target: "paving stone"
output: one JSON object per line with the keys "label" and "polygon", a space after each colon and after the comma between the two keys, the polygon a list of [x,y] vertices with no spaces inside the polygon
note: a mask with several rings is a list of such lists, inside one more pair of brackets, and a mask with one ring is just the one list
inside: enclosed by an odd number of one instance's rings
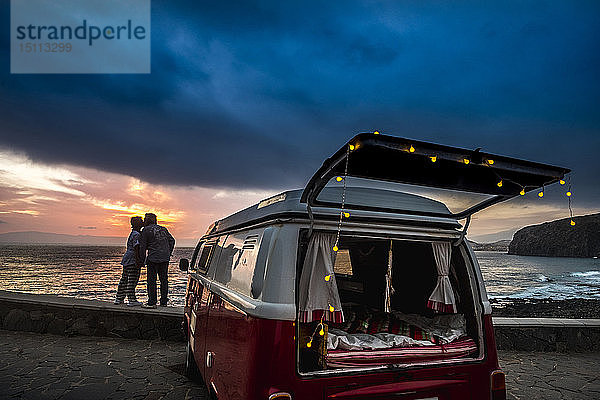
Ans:
{"label": "paving stone", "polygon": [[103,364],[92,365],[82,366],[81,371],[82,376],[100,378],[106,378],[111,376],[115,374],[115,369],[107,365]]}

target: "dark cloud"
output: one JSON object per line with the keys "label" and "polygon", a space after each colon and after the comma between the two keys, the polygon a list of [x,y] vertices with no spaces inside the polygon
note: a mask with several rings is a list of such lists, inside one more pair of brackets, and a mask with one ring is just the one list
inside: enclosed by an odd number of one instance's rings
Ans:
{"label": "dark cloud", "polygon": [[[152,5],[152,75],[9,75],[8,31],[2,33],[0,76],[0,145],[25,151],[34,158],[49,162],[64,162],[132,175],[151,182],[202,186],[281,188],[302,185],[323,160],[355,133],[375,129],[392,134],[466,147],[483,147],[487,150],[564,165],[576,171],[574,178],[586,202],[594,202],[600,192],[596,183],[600,165],[596,160],[600,147],[600,79],[600,26],[596,19],[600,6],[595,3],[549,3],[544,5],[514,2],[492,4],[350,3],[346,2],[290,4],[286,2],[193,3],[155,1]],[[9,21],[8,1],[1,6],[2,21]]]}

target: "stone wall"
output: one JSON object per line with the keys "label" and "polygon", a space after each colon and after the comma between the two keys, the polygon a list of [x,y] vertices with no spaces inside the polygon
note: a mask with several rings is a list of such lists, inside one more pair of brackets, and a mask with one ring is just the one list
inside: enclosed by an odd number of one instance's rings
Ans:
{"label": "stone wall", "polygon": [[[182,329],[183,311],[181,307],[168,307],[148,310],[138,307],[130,308],[124,305],[114,305],[107,302],[77,299],[46,295],[34,295],[0,291],[0,328],[15,331],[24,331],[62,335],[108,336],[135,339],[158,339],[174,341],[184,341],[185,337]],[[537,351],[551,352],[600,352],[600,320],[585,319],[513,318],[494,317],[494,326],[497,346],[499,350]]]}
{"label": "stone wall", "polygon": [[0,291],[0,327],[6,330],[23,331],[64,335],[107,336],[135,339],[158,339],[174,341],[181,341],[185,340],[181,324],[183,320],[183,308],[170,307],[146,310],[139,307],[131,308],[124,305],[116,305],[106,302],[76,299],[53,296],[20,294]]}
{"label": "stone wall", "polygon": [[594,319],[567,319],[545,318],[494,318],[494,326],[497,348],[501,350],[556,352],[600,352],[600,320]]}

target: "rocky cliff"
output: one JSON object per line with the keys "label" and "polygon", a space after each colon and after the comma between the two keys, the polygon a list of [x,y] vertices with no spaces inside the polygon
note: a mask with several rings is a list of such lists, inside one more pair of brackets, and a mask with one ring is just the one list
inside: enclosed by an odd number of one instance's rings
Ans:
{"label": "rocky cliff", "polygon": [[476,251],[494,251],[507,252],[510,240],[502,240],[490,243],[479,243],[469,240],[471,247]]}
{"label": "rocky cliff", "polygon": [[571,227],[569,218],[554,221],[525,227],[515,233],[508,249],[508,254],[539,256],[564,257],[600,257],[600,213],[572,218],[577,225]]}

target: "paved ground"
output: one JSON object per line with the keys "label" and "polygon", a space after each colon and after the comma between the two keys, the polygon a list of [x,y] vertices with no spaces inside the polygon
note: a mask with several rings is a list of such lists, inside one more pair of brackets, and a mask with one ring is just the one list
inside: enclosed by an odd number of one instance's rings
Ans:
{"label": "paved ground", "polygon": [[525,400],[540,399],[562,399],[593,400],[600,399],[600,353],[573,353],[569,354],[502,351],[500,355],[500,363],[506,374],[508,393],[508,399],[521,399]]}
{"label": "paved ground", "polygon": [[62,399],[66,400],[123,399],[167,400],[172,399],[207,399],[206,392],[202,387],[182,375],[185,356],[185,345],[181,343],[159,341],[129,340],[79,336],[71,337],[19,332],[0,331],[0,399]]}
{"label": "paved ground", "polygon": [[[68,337],[4,331],[0,330],[0,399],[82,399],[86,400],[103,399],[145,399],[149,400],[190,399],[207,399],[206,392],[202,387],[182,376],[185,344],[157,341],[125,340],[91,337]],[[600,353],[580,354],[539,353],[527,352],[501,352],[501,363],[507,375],[508,399],[600,399]]]}

